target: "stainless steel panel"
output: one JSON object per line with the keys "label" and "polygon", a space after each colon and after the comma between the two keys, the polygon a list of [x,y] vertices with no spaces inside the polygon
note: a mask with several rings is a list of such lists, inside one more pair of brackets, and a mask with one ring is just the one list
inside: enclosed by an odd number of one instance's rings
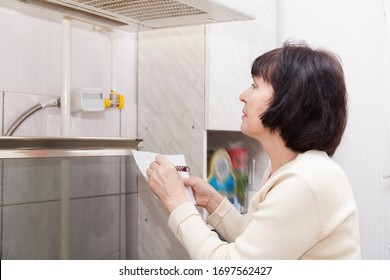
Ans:
{"label": "stainless steel panel", "polygon": [[57,259],[60,253],[59,230],[59,202],[44,202],[46,203],[25,204],[6,206],[2,207],[3,211],[2,252],[2,259],[14,259],[18,260],[25,259]]}
{"label": "stainless steel panel", "polygon": [[125,249],[126,254],[125,258],[133,260],[138,259],[138,210],[137,212],[138,206],[138,194],[129,194],[125,196],[125,215],[123,215],[125,218],[124,226],[125,224],[125,237],[126,251]]}
{"label": "stainless steel panel", "polygon": [[55,157],[74,157],[97,156],[127,156],[132,155],[131,149],[135,149],[142,140],[138,139],[118,138],[104,138],[82,137],[69,138],[61,137],[0,137],[0,158],[32,158]]}
{"label": "stainless steel panel", "polygon": [[91,260],[95,259],[108,260],[115,260],[119,259],[120,253],[120,244],[119,240],[120,236],[120,195],[113,196],[97,197],[78,199],[72,200],[70,206],[70,229],[69,227],[70,240],[69,244],[70,248],[70,259],[81,260]]}
{"label": "stainless steel panel", "polygon": [[114,138],[6,137],[0,137],[0,179],[3,197],[1,208],[3,221],[2,222],[1,259],[123,259],[127,258],[136,259],[138,255],[137,248],[137,170],[131,150],[136,149],[140,139]]}
{"label": "stainless steel panel", "polygon": [[[69,238],[65,238],[66,252],[65,258],[74,259],[136,259],[138,255],[137,233],[138,229],[137,220],[137,188],[136,184],[137,178],[129,169],[128,164],[135,165],[133,157],[89,157],[65,159],[69,163],[69,173],[65,173],[65,177],[69,180],[69,185],[63,185],[61,163],[64,159],[59,158],[6,159],[0,160],[3,170],[0,174],[5,199],[0,209],[3,213],[1,249],[1,259],[63,259],[62,235],[66,234]],[[63,198],[60,194],[63,188],[67,189],[68,195]],[[63,219],[62,213],[67,213],[68,218]],[[64,200],[70,207],[63,207]],[[61,227],[64,221],[69,227]],[[126,174],[121,176],[120,171]],[[127,177],[127,173],[133,174]]]}

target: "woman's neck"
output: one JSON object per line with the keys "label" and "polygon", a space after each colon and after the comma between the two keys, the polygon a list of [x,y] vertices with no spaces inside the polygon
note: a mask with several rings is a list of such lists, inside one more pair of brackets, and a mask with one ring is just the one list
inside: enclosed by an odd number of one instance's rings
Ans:
{"label": "woman's neck", "polygon": [[266,140],[262,139],[261,144],[262,144],[270,159],[272,168],[269,177],[273,174],[281,167],[293,160],[297,157],[299,153],[290,149],[290,148],[286,147],[284,142],[278,133],[271,133]]}

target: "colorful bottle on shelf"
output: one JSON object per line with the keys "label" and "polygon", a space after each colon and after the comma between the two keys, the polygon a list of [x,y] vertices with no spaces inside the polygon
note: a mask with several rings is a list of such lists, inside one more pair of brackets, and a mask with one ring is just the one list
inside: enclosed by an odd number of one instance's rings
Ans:
{"label": "colorful bottle on shelf", "polygon": [[231,203],[235,204],[236,202],[235,191],[236,179],[233,171],[232,164],[230,157],[228,153],[225,149],[218,149],[212,153],[209,161],[208,180],[209,184],[213,186],[216,190],[227,197]]}
{"label": "colorful bottle on shelf", "polygon": [[243,148],[230,148],[227,150],[230,156],[232,164],[234,174],[236,179],[235,194],[239,204],[239,209],[241,213],[247,213],[248,197],[248,157],[247,150]]}

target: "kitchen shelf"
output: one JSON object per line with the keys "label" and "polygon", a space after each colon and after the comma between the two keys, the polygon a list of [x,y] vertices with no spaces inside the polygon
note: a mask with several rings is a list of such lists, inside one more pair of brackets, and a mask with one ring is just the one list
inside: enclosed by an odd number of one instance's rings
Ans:
{"label": "kitchen shelf", "polygon": [[136,149],[138,145],[142,140],[141,139],[119,138],[91,137],[16,137],[0,137],[0,159],[31,158],[60,157],[77,157],[110,156],[128,156],[132,155],[132,149]]}

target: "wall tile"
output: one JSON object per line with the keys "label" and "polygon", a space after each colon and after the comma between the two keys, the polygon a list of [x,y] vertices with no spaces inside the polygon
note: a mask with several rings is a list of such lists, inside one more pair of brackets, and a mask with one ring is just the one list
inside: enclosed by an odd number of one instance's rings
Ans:
{"label": "wall tile", "polygon": [[25,5],[21,5],[15,1],[3,1],[4,7],[0,7],[0,38],[8,38],[2,41],[0,48],[0,60],[2,64],[0,71],[0,86],[2,90],[6,90],[18,92],[32,92],[50,95],[59,95],[61,68],[61,27],[60,23],[51,21],[48,14],[40,10],[41,18],[37,17],[36,9],[30,9]]}

